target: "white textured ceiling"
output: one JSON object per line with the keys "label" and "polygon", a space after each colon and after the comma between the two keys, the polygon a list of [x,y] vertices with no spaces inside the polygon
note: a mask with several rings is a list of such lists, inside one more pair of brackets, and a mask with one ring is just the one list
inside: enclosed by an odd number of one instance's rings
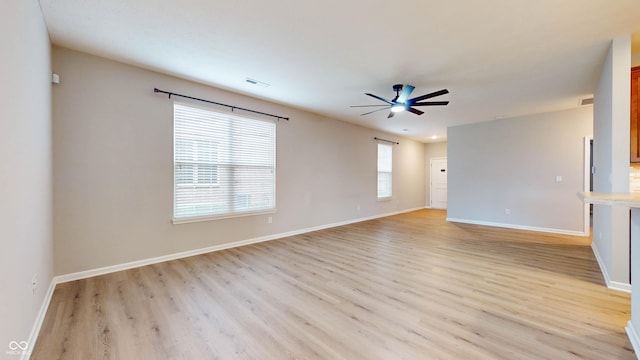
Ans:
{"label": "white textured ceiling", "polygon": [[[640,0],[634,0],[451,0],[445,1],[419,0],[280,0],[276,1],[242,0],[40,0],[45,20],[54,44],[137,65],[222,88],[414,138],[426,142],[434,135],[444,137],[448,126],[577,107],[579,100],[592,94],[611,38],[640,31]],[[449,106],[424,108],[424,116],[402,113],[389,120],[385,111],[361,117],[363,110],[349,105],[376,104],[365,92],[370,92],[389,99],[394,96],[392,85],[396,83],[411,84],[416,87],[412,97],[447,88],[451,93],[431,100],[450,100]],[[251,85],[244,80],[248,77],[270,84],[266,87]]]}

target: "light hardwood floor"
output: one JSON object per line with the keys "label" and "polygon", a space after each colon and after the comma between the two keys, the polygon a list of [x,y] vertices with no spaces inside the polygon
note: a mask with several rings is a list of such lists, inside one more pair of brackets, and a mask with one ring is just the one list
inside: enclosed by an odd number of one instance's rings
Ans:
{"label": "light hardwood floor", "polygon": [[354,224],[61,284],[56,288],[31,359],[636,359],[623,329],[630,316],[630,295],[606,289],[587,238],[447,223],[444,211],[423,210],[396,216]]}

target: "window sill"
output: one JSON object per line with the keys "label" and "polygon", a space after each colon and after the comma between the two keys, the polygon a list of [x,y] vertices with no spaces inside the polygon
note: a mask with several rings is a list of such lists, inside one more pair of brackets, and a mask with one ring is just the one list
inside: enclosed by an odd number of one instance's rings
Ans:
{"label": "window sill", "polygon": [[381,197],[377,198],[377,201],[380,202],[386,201],[390,201],[394,198],[391,196],[387,197]]}
{"label": "window sill", "polygon": [[276,213],[278,208],[263,210],[259,211],[245,212],[229,214],[220,215],[216,216],[212,215],[202,216],[197,217],[179,218],[177,219],[173,217],[172,222],[175,225],[190,223],[211,221],[227,219],[235,218],[252,216]]}

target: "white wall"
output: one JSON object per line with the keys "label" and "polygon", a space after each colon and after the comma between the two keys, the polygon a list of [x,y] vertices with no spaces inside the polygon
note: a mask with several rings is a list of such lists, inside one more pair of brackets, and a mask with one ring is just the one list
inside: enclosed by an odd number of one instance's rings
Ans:
{"label": "white wall", "polygon": [[[54,128],[54,206],[55,274],[67,274],[223,244],[390,213],[424,206],[424,144],[287,107],[255,99],[66,49],[53,47],[53,67],[62,79],[53,92]],[[290,121],[280,121],[277,126],[277,213],[273,214],[177,225],[172,225],[172,150],[173,102],[164,95],[153,93],[153,87],[289,117]],[[376,201],[377,157],[375,136],[400,141],[394,148],[393,201]],[[267,216],[273,216],[273,223],[268,225]]]}
{"label": "white wall", "polygon": [[[594,95],[594,143],[593,147],[595,172],[593,178],[593,188],[595,192],[629,192],[630,131],[629,127],[630,111],[630,83],[629,76],[631,45],[630,35],[625,35],[613,40],[606,57]],[[618,287],[618,284],[629,284],[629,208],[594,205],[593,220],[593,247],[608,286]]]}
{"label": "white wall", "polygon": [[[2,4],[3,14],[0,24],[0,53],[2,57],[0,69],[0,144],[0,260],[0,351],[0,357],[20,358],[8,352],[10,341],[31,341],[30,336],[52,280],[53,272],[51,161],[51,111],[50,48],[48,36],[37,0],[7,0]],[[37,290],[32,294],[31,279],[35,275],[38,281]]]}
{"label": "white wall", "polygon": [[438,158],[447,157],[447,143],[445,140],[444,142],[428,143],[425,144],[425,206],[430,208],[430,184],[431,180],[430,167],[430,159],[434,158]]}
{"label": "white wall", "polygon": [[[569,110],[453,127],[448,128],[448,220],[456,221],[573,234],[584,234],[584,206],[576,195],[583,188],[584,158],[583,138],[592,134],[592,108],[587,106]],[[556,182],[556,176],[562,176],[562,182]],[[505,209],[510,209],[510,215],[505,214]]]}

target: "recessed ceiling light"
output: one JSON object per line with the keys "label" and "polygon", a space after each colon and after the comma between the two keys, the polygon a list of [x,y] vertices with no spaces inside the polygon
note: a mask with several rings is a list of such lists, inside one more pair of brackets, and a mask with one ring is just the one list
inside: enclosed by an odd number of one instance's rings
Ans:
{"label": "recessed ceiling light", "polygon": [[437,139],[437,135],[433,135],[432,137],[431,135],[431,139]]}

